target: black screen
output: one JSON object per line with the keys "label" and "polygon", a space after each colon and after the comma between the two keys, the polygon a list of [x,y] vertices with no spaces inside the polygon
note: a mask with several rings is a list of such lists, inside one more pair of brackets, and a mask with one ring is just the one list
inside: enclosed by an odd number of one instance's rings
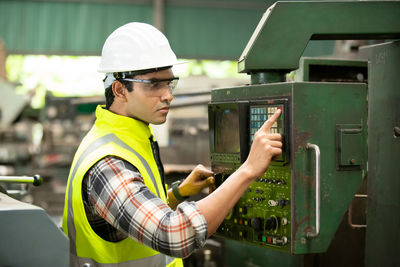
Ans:
{"label": "black screen", "polygon": [[233,108],[221,108],[215,111],[215,125],[217,126],[215,129],[215,152],[220,153],[236,153],[240,152],[239,127],[239,121],[238,110]]}

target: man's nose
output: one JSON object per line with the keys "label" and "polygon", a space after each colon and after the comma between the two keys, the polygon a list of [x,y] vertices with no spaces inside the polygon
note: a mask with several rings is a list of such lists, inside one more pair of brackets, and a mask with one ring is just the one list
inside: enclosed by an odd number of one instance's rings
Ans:
{"label": "man's nose", "polygon": [[162,101],[166,101],[171,102],[173,100],[174,96],[173,96],[171,88],[167,87],[167,88],[163,90],[163,94],[161,95],[161,99]]}

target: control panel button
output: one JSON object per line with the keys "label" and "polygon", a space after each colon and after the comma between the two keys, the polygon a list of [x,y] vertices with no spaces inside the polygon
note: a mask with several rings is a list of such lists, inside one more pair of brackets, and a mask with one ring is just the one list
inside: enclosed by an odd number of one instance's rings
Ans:
{"label": "control panel button", "polygon": [[252,226],[254,230],[258,231],[263,229],[263,219],[259,218],[252,218],[251,221],[251,226]]}
{"label": "control panel button", "polygon": [[239,237],[245,239],[247,237],[247,233],[244,229],[243,231],[239,231]]}
{"label": "control panel button", "polygon": [[289,204],[289,201],[285,199],[281,199],[277,201],[278,206],[283,207],[284,207]]}
{"label": "control panel button", "polygon": [[276,217],[270,217],[266,219],[265,228],[267,230],[273,230],[277,228],[277,221]]}
{"label": "control panel button", "polygon": [[272,200],[268,200],[268,205],[272,207],[279,205],[278,204],[276,201]]}
{"label": "control panel button", "polygon": [[247,214],[247,207],[245,206],[241,207],[239,207],[239,213],[244,214],[244,215]]}

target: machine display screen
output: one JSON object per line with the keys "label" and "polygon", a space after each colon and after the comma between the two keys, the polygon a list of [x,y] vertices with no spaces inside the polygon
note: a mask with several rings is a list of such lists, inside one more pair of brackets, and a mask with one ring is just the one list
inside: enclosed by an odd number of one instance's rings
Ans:
{"label": "machine display screen", "polygon": [[[267,120],[279,109],[283,112],[283,105],[257,105],[253,106],[254,105],[250,106],[250,143],[252,143],[254,138],[254,135],[263,124]],[[282,134],[284,133],[283,124],[283,113],[278,119],[272,126],[270,129],[270,133],[278,133]]]}
{"label": "machine display screen", "polygon": [[219,126],[214,130],[216,131],[215,138],[215,152],[222,153],[235,153],[240,152],[239,127],[239,121],[238,110],[234,108],[223,108],[216,110],[215,117],[215,125]]}

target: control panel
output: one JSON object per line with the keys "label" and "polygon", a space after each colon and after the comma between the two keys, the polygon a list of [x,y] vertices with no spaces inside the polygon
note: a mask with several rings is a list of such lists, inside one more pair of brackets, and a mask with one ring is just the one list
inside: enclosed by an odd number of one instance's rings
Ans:
{"label": "control panel", "polygon": [[282,155],[271,163],[267,171],[250,186],[227,216],[217,231],[218,235],[243,242],[289,252],[291,239],[291,175],[289,158],[288,133],[287,129],[289,124],[288,99],[266,99],[262,100],[245,101],[234,103],[213,103],[209,105],[210,139],[212,168],[216,175],[216,186],[221,185],[246,159],[254,138],[255,134],[268,118],[272,116],[278,108],[282,111],[281,116],[271,127],[270,132],[282,134],[284,146]]}
{"label": "control panel", "polygon": [[334,237],[340,222],[366,174],[367,136],[367,92],[365,84],[347,83],[293,83],[256,84],[237,87],[216,89],[212,91],[209,107],[210,155],[212,171],[216,174],[216,185],[220,186],[247,158],[256,133],[266,120],[274,114],[278,108],[283,111],[269,131],[281,134],[283,147],[281,156],[272,160],[266,172],[255,180],[246,190],[219,227],[216,234],[236,241],[282,252],[294,254],[321,253],[326,251]]}

